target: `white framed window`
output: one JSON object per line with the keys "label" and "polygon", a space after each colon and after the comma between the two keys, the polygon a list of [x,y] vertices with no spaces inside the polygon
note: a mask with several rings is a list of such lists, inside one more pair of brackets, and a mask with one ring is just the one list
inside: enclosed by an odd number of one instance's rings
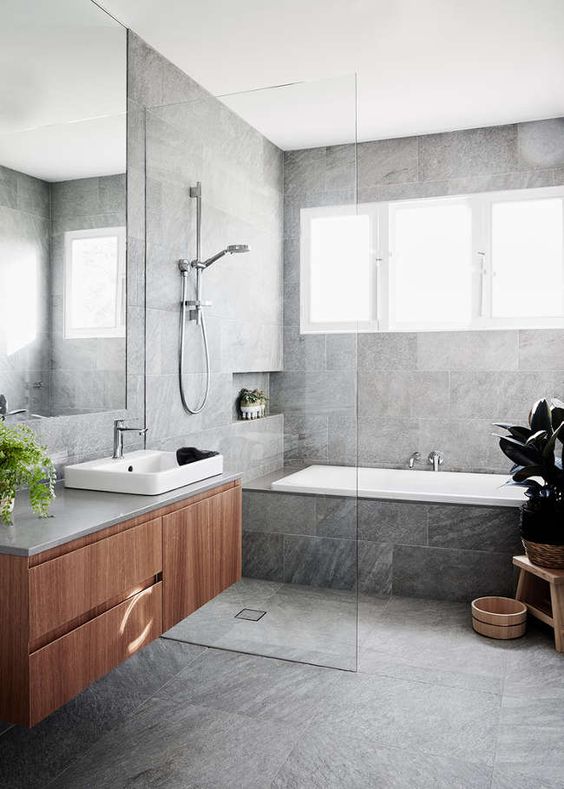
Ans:
{"label": "white framed window", "polygon": [[125,337],[126,289],[126,236],[124,227],[87,229],[65,232],[64,325],[64,338],[69,339],[80,338]]}
{"label": "white framed window", "polygon": [[[368,215],[357,211],[355,206],[336,206],[302,210],[301,227],[301,303],[302,328],[304,332],[354,331],[360,322],[367,328],[372,325],[376,314],[374,273],[370,260],[370,252],[373,246],[373,228]],[[339,329],[334,328],[335,323],[339,324]],[[369,281],[372,287],[365,287]]]}
{"label": "white framed window", "polygon": [[306,209],[301,210],[300,314],[301,332],[466,330],[492,328],[564,327],[564,186],[469,195]]}

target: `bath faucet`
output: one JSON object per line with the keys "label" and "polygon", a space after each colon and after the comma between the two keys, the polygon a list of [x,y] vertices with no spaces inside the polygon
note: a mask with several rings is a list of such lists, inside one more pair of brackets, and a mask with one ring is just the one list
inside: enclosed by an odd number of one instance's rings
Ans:
{"label": "bath faucet", "polygon": [[414,451],[416,452],[413,452],[409,459],[408,463],[409,469],[413,469],[415,464],[415,463],[420,462],[421,458],[421,455],[419,451]]}
{"label": "bath faucet", "polygon": [[438,472],[440,469],[440,465],[442,465],[444,461],[443,455],[440,451],[432,450],[428,456],[427,462],[433,466],[433,471]]}
{"label": "bath faucet", "polygon": [[114,421],[113,448],[113,459],[119,459],[123,458],[123,432],[137,432],[141,436],[146,434],[149,428],[129,427],[125,427],[125,420],[119,419]]}

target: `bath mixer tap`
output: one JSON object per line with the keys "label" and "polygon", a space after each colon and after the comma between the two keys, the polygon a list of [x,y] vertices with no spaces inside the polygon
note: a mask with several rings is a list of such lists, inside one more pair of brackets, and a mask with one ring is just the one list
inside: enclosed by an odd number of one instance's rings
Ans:
{"label": "bath mixer tap", "polygon": [[444,461],[444,457],[442,453],[436,450],[432,450],[428,456],[427,462],[433,466],[433,471],[437,473],[440,469],[440,465],[442,465]]}
{"label": "bath mixer tap", "polygon": [[137,432],[140,436],[144,435],[148,432],[148,428],[130,427],[125,427],[125,420],[119,419],[114,421],[113,448],[113,459],[119,459],[123,458],[123,432]]}
{"label": "bath mixer tap", "polygon": [[413,470],[415,463],[422,461],[421,460],[421,453],[418,451],[414,451],[416,452],[413,452],[409,459],[408,463],[409,469]]}

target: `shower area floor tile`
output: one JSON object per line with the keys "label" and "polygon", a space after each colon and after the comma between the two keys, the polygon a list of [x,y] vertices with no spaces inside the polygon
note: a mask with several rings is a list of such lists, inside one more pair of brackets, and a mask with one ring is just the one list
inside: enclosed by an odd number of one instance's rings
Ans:
{"label": "shower area floor tile", "polygon": [[[353,592],[243,578],[167,632],[163,637],[194,644],[350,670],[356,669],[357,631],[357,594]],[[257,621],[237,617],[243,608],[267,612]]]}
{"label": "shower area floor tile", "polygon": [[[530,648],[542,650],[551,660],[564,661],[564,656],[554,655],[552,633],[531,619],[526,638],[512,641],[496,641],[479,636],[472,629],[469,603],[400,597],[379,598],[350,592],[243,578],[166,633],[163,638],[209,647],[342,669],[458,688],[469,687],[486,692],[500,693],[510,657],[521,654]],[[243,608],[267,612],[257,621],[236,618]]]}

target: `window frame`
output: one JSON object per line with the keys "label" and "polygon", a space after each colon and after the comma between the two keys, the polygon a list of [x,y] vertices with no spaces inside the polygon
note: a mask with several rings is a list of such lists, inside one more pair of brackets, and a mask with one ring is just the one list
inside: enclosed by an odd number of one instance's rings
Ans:
{"label": "window frame", "polygon": [[[64,294],[63,317],[63,339],[125,338],[126,334],[126,238],[126,228],[122,226],[109,227],[64,231]],[[74,240],[88,238],[105,238],[116,237],[118,250],[117,255],[116,300],[115,326],[98,328],[88,327],[72,327],[71,314],[73,267],[72,253]]]}
{"label": "window frame", "polygon": [[[394,268],[392,263],[394,254],[392,243],[394,224],[394,215],[398,208],[411,205],[423,204],[427,207],[437,207],[446,204],[464,206],[469,209],[470,239],[470,261],[472,289],[471,300],[472,322],[475,316],[476,306],[476,278],[477,274],[473,260],[475,260],[475,205],[471,195],[465,196],[464,195],[422,199],[394,201],[386,204],[383,220],[388,228],[387,244],[382,255],[387,264],[388,288],[383,298],[392,306],[394,302],[393,293],[395,289],[395,281]],[[400,321],[394,318],[393,310],[390,305],[387,320],[385,324],[386,330],[407,332],[416,331],[462,330],[468,326],[466,322],[442,321],[433,320],[423,321]]]}
{"label": "window frame", "polygon": [[[562,297],[562,316],[505,318],[492,316],[492,275],[491,222],[493,204],[497,202],[522,201],[562,198],[563,222],[564,227],[564,186],[558,186],[485,192],[346,205],[301,208],[300,215],[300,334],[367,332],[468,331],[491,329],[564,328],[564,287]],[[390,247],[394,211],[400,206],[418,204],[429,206],[447,203],[468,205],[471,213],[472,312],[470,323],[462,323],[438,321],[396,322],[391,314],[392,290],[394,283],[392,262],[393,252]],[[369,216],[369,280],[371,320],[354,322],[334,321],[321,323],[311,322],[309,314],[310,284],[310,264],[309,260],[311,220],[322,216],[363,214]],[[564,245],[563,241],[562,269],[564,277]]]}
{"label": "window frame", "polygon": [[554,187],[541,187],[533,189],[510,190],[483,194],[484,214],[483,218],[485,259],[483,264],[486,270],[486,274],[483,278],[483,291],[487,314],[480,316],[477,322],[483,324],[477,328],[564,328],[564,285],[562,291],[562,316],[508,318],[492,316],[493,300],[492,275],[493,277],[492,236],[491,230],[492,208],[494,202],[509,202],[528,201],[532,199],[547,199],[562,198],[563,248],[561,264],[564,282],[564,185]]}
{"label": "window frame", "polygon": [[[347,205],[325,206],[301,209],[300,216],[300,333],[314,333],[341,333],[358,331],[376,331],[376,318],[366,321],[320,322],[311,321],[310,314],[311,272],[309,252],[311,248],[311,220],[335,215],[342,216],[355,216],[362,212],[357,211],[357,205]],[[372,221],[369,225],[369,294],[370,298],[369,311],[371,315],[375,314],[376,283],[372,257],[374,229]]]}

